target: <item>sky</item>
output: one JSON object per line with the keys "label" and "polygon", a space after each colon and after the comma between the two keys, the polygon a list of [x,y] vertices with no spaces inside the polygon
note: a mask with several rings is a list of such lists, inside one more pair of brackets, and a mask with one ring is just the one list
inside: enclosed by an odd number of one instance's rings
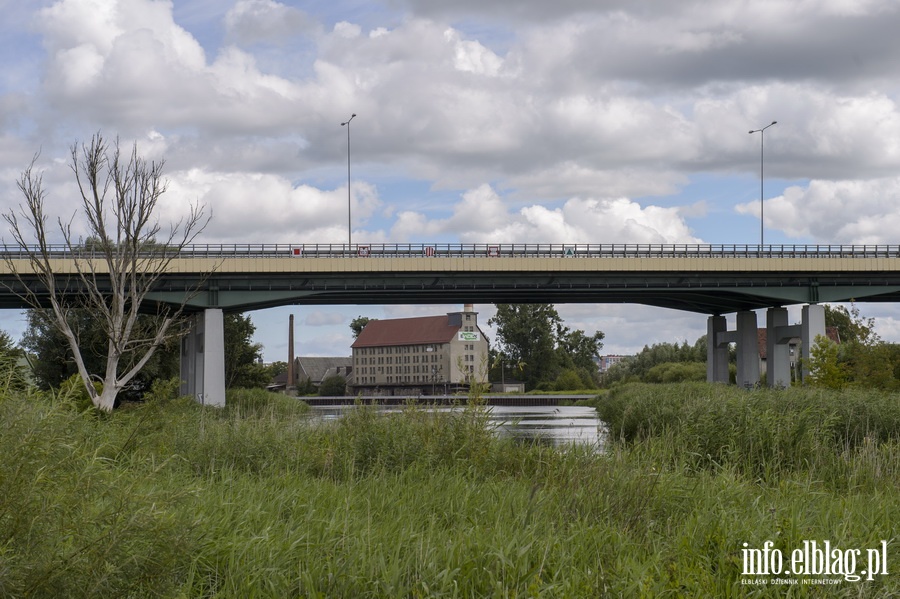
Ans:
{"label": "sky", "polygon": [[[178,220],[193,202],[206,206],[212,216],[198,243],[345,243],[348,237],[348,128],[340,124],[350,119],[350,213],[353,243],[701,243],[766,244],[900,244],[900,4],[894,0],[516,0],[312,0],[304,3],[263,0],[0,0],[0,211],[15,210],[22,200],[15,182],[34,157],[48,191],[47,212],[69,220],[75,211],[74,180],[66,162],[72,144],[88,141],[95,132],[136,145],[143,156],[164,160],[169,185],[159,210],[162,223]],[[287,318],[295,314],[298,355],[349,355],[353,317],[390,318],[458,311],[461,306],[344,306],[284,307],[250,313],[267,361],[287,359]],[[606,333],[604,354],[632,354],[648,343],[694,341],[706,332],[705,316],[634,305],[556,305],[568,327]],[[860,304],[884,340],[900,341],[900,309],[892,304]],[[0,326],[17,338],[25,327],[21,312],[3,311]],[[493,305],[475,305],[483,325],[493,313]],[[762,232],[760,225],[760,166],[764,167]]]}

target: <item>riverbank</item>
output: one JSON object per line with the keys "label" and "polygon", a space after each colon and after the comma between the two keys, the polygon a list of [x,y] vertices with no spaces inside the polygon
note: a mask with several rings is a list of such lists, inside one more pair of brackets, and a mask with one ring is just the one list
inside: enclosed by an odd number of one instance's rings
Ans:
{"label": "riverbank", "polygon": [[[256,393],[233,394],[225,410],[200,407],[189,400],[164,397],[102,417],[78,413],[67,399],[5,394],[0,403],[0,573],[0,596],[270,597],[414,597],[773,596],[895,596],[900,590],[894,570],[900,564],[892,525],[900,519],[900,462],[897,396],[737,390],[701,385],[624,386],[597,403],[614,440],[605,454],[524,444],[492,435],[479,406],[452,413],[411,408],[386,418],[369,409],[352,410],[345,418],[311,428],[301,403]],[[846,550],[879,549],[885,539],[887,572],[854,582],[841,575],[805,575],[789,588],[771,581],[797,578],[745,573],[748,550],[776,549],[788,557],[807,540]]]}

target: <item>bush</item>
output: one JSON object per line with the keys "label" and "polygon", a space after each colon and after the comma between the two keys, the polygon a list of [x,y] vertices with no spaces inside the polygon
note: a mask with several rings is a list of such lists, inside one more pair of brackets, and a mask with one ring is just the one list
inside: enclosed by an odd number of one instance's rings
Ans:
{"label": "bush", "polygon": [[340,375],[333,375],[324,379],[321,384],[319,390],[319,396],[344,396],[346,392],[346,379]]}

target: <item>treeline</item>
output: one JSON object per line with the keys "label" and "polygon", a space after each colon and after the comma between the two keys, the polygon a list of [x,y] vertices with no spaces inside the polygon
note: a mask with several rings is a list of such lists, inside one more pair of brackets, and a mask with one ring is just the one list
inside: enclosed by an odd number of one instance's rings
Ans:
{"label": "treeline", "polygon": [[681,344],[665,342],[646,346],[636,355],[610,367],[603,377],[603,384],[607,386],[629,382],[668,383],[687,381],[706,381],[707,337],[702,335],[692,346],[685,341]]}
{"label": "treeline", "polygon": [[599,385],[599,373],[596,360],[603,345],[604,333],[596,330],[591,336],[584,331],[567,327],[552,304],[496,304],[497,312],[487,323],[497,327],[496,339],[490,350],[488,373],[489,380],[495,382],[511,381],[515,380],[524,382],[526,390],[565,390],[594,389]]}
{"label": "treeline", "polygon": [[[78,375],[76,365],[66,340],[46,310],[31,309],[27,313],[27,326],[20,345],[28,359],[34,382],[41,390],[57,389],[68,380]],[[226,388],[263,388],[273,379],[281,365],[267,366],[261,363],[262,345],[252,341],[256,328],[249,317],[242,314],[225,314],[224,320],[225,372]],[[162,344],[132,382],[131,386],[121,394],[123,399],[132,400],[142,397],[155,381],[178,378],[180,370],[180,338],[172,337]],[[78,336],[83,358],[90,373],[105,372],[109,339],[97,319],[87,310],[71,310],[68,319],[71,326]],[[154,315],[140,315],[136,327],[148,332],[154,329]],[[5,338],[11,351],[14,346],[8,335],[1,333],[0,346]],[[131,363],[126,360],[123,366],[130,367]],[[126,352],[126,358],[136,359]]]}
{"label": "treeline", "polygon": [[[837,342],[828,337],[818,337],[806,365],[799,360],[795,371],[805,366],[811,373],[804,383],[809,386],[838,389],[852,387],[900,390],[900,344],[884,342],[876,333],[874,319],[863,317],[855,303],[850,307],[825,305],[825,326],[832,330]],[[646,346],[635,355],[611,367],[603,377],[603,386],[612,386],[628,382],[669,383],[706,380],[707,342],[703,335],[694,344],[665,342]],[[730,350],[730,371],[733,379],[736,357],[733,345]]]}

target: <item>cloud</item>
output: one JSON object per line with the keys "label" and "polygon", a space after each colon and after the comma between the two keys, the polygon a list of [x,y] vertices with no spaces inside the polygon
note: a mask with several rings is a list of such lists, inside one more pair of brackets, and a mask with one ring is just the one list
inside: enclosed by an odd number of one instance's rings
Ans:
{"label": "cloud", "polygon": [[[181,217],[190,202],[199,202],[212,212],[213,218],[204,234],[204,239],[214,242],[235,243],[310,243],[344,243],[346,239],[347,197],[346,187],[326,191],[309,185],[292,186],[289,181],[276,175],[256,173],[211,173],[199,170],[171,173],[169,188],[161,205],[161,214],[164,220],[173,221]],[[364,226],[368,218],[376,212],[381,202],[374,187],[365,183],[355,183],[352,188],[352,214],[355,226]]]}
{"label": "cloud", "polygon": [[[806,237],[831,243],[854,244],[895,244],[900,218],[896,208],[900,199],[900,176],[873,180],[841,181],[829,181],[815,180],[804,186],[793,186],[787,189],[784,194],[765,201],[766,227],[776,227],[794,237]],[[758,203],[739,204],[736,209],[739,213],[757,215],[760,207]]]}
{"label": "cloud", "polygon": [[285,43],[295,36],[314,33],[317,29],[313,20],[300,10],[272,0],[239,0],[226,14],[224,22],[229,38],[238,44],[249,45],[260,42],[273,44]]}
{"label": "cloud", "polygon": [[553,209],[540,205],[529,205],[511,214],[502,200],[490,186],[484,185],[464,194],[462,201],[453,207],[453,215],[449,219],[428,221],[423,215],[412,212],[401,212],[390,236],[400,239],[420,239],[425,236],[451,232],[465,243],[620,243],[695,243],[700,241],[693,236],[676,209],[653,206],[643,207],[628,198],[604,199],[571,198],[560,207]]}

